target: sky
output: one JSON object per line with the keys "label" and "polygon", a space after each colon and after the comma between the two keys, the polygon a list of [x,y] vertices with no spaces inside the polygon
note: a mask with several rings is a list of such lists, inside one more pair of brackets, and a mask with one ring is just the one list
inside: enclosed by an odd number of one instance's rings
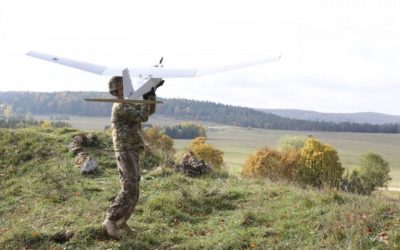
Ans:
{"label": "sky", "polygon": [[347,113],[354,112],[375,112],[400,115],[400,1],[394,0],[212,0],[148,0],[144,1],[122,0],[107,1],[103,0],[52,0],[1,0],[0,5],[0,91],[107,91],[108,78],[28,57],[24,54],[31,50],[108,66],[132,67],[153,65],[164,55],[164,67],[202,68],[248,61],[274,55],[282,55],[282,60],[276,62],[198,78],[167,79],[163,87],[157,90],[158,96],[205,100],[227,104],[257,108],[302,109],[323,112]]}

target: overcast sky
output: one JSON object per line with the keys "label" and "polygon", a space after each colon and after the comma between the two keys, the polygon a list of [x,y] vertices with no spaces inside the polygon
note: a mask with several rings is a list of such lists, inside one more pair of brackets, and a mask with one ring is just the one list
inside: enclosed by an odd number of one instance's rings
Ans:
{"label": "overcast sky", "polygon": [[240,62],[271,55],[282,55],[282,61],[195,79],[168,79],[163,87],[157,91],[160,97],[176,97],[212,101],[250,107],[303,109],[327,112],[351,112],[370,111],[400,115],[400,1],[343,0],[306,0],[196,0],[125,1],[77,0],[1,0],[0,5],[0,91],[14,90],[23,91],[59,91],[63,90],[84,91],[107,91],[108,77],[99,76],[24,56],[26,52],[32,50],[110,66],[148,66],[154,64],[164,55],[164,67],[203,67]]}

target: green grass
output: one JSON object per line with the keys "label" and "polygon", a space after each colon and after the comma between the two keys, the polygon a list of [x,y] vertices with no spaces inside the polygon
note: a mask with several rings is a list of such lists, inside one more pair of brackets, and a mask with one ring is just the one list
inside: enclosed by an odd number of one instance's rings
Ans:
{"label": "green grass", "polygon": [[[178,174],[169,169],[151,171],[142,176],[140,197],[136,212],[128,222],[139,231],[136,237],[124,235],[121,241],[112,240],[103,234],[100,227],[110,200],[120,189],[109,135],[98,133],[100,141],[96,146],[84,148],[101,162],[102,168],[95,175],[83,176],[73,164],[73,156],[67,151],[67,145],[79,131],[68,129],[30,129],[4,130],[0,132],[0,228],[0,249],[200,249],[234,249],[257,248],[292,249],[296,248],[317,249],[395,249],[400,247],[400,194],[394,193],[378,192],[371,196],[360,196],[329,190],[304,189],[285,183],[274,183],[261,179],[246,179],[220,171],[203,178],[192,178]],[[57,242],[57,235],[67,229],[76,232],[72,240],[62,243]]]}

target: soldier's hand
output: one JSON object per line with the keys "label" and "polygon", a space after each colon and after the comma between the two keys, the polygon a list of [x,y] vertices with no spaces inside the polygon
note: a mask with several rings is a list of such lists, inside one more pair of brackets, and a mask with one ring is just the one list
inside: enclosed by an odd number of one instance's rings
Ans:
{"label": "soldier's hand", "polygon": [[155,90],[153,87],[152,90],[143,95],[143,99],[145,100],[149,100],[150,99],[154,100],[156,96],[155,91]]}
{"label": "soldier's hand", "polygon": [[156,89],[160,87],[164,84],[165,80],[162,80],[157,84]]}

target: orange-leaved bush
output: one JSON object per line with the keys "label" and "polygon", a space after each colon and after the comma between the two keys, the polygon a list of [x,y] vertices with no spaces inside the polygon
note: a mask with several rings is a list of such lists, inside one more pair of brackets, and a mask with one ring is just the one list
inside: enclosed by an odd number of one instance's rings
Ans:
{"label": "orange-leaved bush", "polygon": [[141,158],[140,165],[141,169],[151,169],[158,166],[163,165],[169,165],[173,164],[173,158],[175,151],[173,144],[173,140],[168,136],[160,132],[160,129],[156,127],[152,127],[147,129],[143,131],[143,138],[145,142],[145,149],[141,153]]}
{"label": "orange-leaved bush", "polygon": [[319,187],[326,185],[330,187],[337,187],[339,184],[344,171],[337,152],[332,146],[325,144],[320,142],[314,138],[311,137],[306,140],[302,149],[301,150],[301,156],[300,160],[301,166],[298,172],[298,178],[299,182]]}
{"label": "orange-leaved bush", "polygon": [[253,154],[248,157],[244,164],[242,171],[242,175],[249,177],[266,177],[272,180],[281,180],[294,181],[296,178],[297,169],[299,168],[299,162],[300,156],[299,152],[294,150],[282,152],[275,150],[270,149],[265,147],[258,150]]}
{"label": "orange-leaved bush", "polygon": [[215,148],[213,145],[205,143],[206,139],[205,137],[198,137],[194,139],[193,139],[187,148],[190,151],[194,153],[194,154],[197,158],[202,160],[213,168],[218,168],[222,167],[224,163],[223,158],[223,152]]}
{"label": "orange-leaved bush", "polygon": [[159,128],[155,127],[152,127],[148,128],[144,131],[143,136],[144,140],[149,148],[154,151],[159,150],[163,152],[169,156],[172,156],[175,152],[173,141],[170,137],[162,133],[161,132]]}

